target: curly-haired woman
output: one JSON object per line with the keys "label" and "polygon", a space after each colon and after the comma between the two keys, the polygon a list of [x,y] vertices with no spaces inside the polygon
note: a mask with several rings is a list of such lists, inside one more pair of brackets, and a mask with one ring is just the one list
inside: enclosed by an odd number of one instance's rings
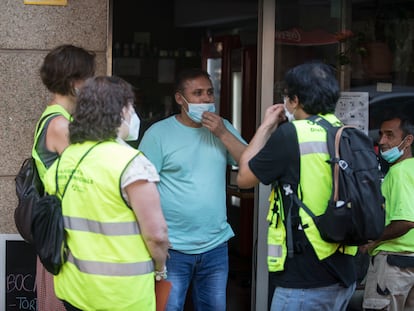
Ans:
{"label": "curly-haired woman", "polygon": [[48,193],[56,193],[62,198],[62,209],[69,253],[68,260],[55,277],[55,290],[58,297],[63,300],[67,310],[155,310],[154,275],[158,279],[166,276],[165,264],[168,248],[167,226],[161,209],[159,196],[156,183],[160,180],[155,168],[142,153],[126,144],[123,140],[136,139],[140,121],[133,108],[134,94],[130,85],[122,79],[115,77],[96,77],[87,80],[81,91],[69,130],[70,145],[65,149],[60,158],[45,174],[45,187]]}

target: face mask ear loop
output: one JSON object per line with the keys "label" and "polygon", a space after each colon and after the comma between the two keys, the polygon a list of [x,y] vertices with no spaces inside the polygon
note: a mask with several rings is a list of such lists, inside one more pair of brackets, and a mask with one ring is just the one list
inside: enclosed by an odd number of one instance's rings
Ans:
{"label": "face mask ear loop", "polygon": [[411,144],[407,145],[409,146],[406,147],[411,148],[414,138],[414,135],[412,134],[407,134],[405,138],[404,139],[404,140],[410,136],[411,136]]}
{"label": "face mask ear loop", "polygon": [[125,112],[123,111],[122,110],[121,117],[121,122],[126,124],[128,127],[129,129],[129,125],[128,122],[126,122]]}
{"label": "face mask ear loop", "polygon": [[408,133],[402,140],[398,146],[397,147],[398,149],[403,151],[405,148],[400,149],[401,146],[405,141],[408,136]]}
{"label": "face mask ear loop", "polygon": [[187,111],[183,105],[182,107],[187,114],[189,113],[190,105],[188,101],[182,93],[180,93],[180,94],[184,100],[187,104]]}
{"label": "face mask ear loop", "polygon": [[188,106],[189,103],[185,96],[181,93],[180,94],[184,100],[187,104]]}

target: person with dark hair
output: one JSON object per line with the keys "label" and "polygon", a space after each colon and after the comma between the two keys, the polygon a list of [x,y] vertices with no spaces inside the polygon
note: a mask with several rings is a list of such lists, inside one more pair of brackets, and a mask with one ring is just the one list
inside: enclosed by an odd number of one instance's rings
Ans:
{"label": "person with dark hair", "polygon": [[379,239],[360,247],[361,252],[369,251],[372,257],[367,273],[363,303],[364,310],[411,310],[414,305],[414,194],[414,160],[412,154],[412,147],[414,136],[414,127],[412,122],[404,115],[398,113],[394,114],[390,113],[381,123],[378,142],[381,156],[390,166],[381,187],[382,193],[385,199],[386,226],[383,233]]}
{"label": "person with dark hair", "polygon": [[77,104],[69,130],[70,144],[45,174],[45,188],[48,193],[56,193],[62,199],[62,210],[69,254],[58,275],[54,277],[56,294],[64,303],[67,310],[155,310],[155,279],[166,278],[165,264],[168,248],[167,226],[163,216],[156,184],[160,179],[154,167],[142,153],[123,142],[138,135],[139,119],[133,107],[134,94],[130,85],[119,77],[96,77],[87,80],[79,95]]}
{"label": "person with dark hair", "polygon": [[[335,106],[339,96],[339,86],[332,68],[321,62],[313,62],[299,65],[289,70],[285,77],[285,88],[284,105],[280,104],[273,105],[266,110],[265,117],[245,151],[240,158],[237,180],[239,188],[249,188],[261,183],[272,186],[269,211],[267,219],[269,223],[268,234],[268,254],[267,261],[270,274],[270,283],[274,291],[269,293],[273,296],[271,304],[271,311],[282,310],[345,310],[356,286],[356,270],[354,258],[358,248],[326,242],[322,239],[314,222],[308,213],[294,203],[291,193],[293,191],[316,216],[324,213],[331,194],[332,184],[331,167],[327,161],[329,157],[326,130],[310,119],[317,114],[335,126],[341,124],[334,114]],[[287,118],[292,122],[284,122]]]}
{"label": "person with dark hair", "polygon": [[167,304],[166,311],[183,310],[188,288],[192,283],[192,298],[196,310],[207,310],[224,311],[226,307],[226,290],[228,274],[228,249],[227,242],[234,234],[227,221],[226,204],[226,165],[236,165],[246,143],[231,124],[215,113],[214,90],[208,73],[199,69],[188,69],[178,74],[175,89],[175,100],[181,107],[181,112],[154,124],[145,133],[139,147],[155,166],[160,176],[159,188],[161,200],[161,204],[168,226],[171,245],[167,262],[168,278],[173,284]]}
{"label": "person with dark hair", "polygon": [[[42,114],[36,127],[32,155],[35,160],[37,169],[41,180],[43,181],[43,177],[46,171],[55,161],[58,157],[69,144],[68,131],[68,125],[76,105],[76,95],[86,79],[93,76],[95,72],[95,54],[80,47],[69,45],[62,45],[55,48],[48,53],[44,59],[40,69],[40,76],[43,83],[46,87],[53,95],[51,100]],[[39,311],[47,311],[52,310],[56,311],[65,310],[62,303],[55,296],[53,285],[53,275],[46,271],[38,258],[37,262],[36,273],[37,305]]]}

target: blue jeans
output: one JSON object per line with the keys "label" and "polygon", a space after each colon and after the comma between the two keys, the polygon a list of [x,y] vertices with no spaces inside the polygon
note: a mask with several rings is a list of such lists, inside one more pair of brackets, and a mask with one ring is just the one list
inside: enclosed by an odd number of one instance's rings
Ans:
{"label": "blue jeans", "polygon": [[196,311],[226,311],[226,292],[228,273],[228,249],[227,242],[213,249],[201,254],[186,254],[173,250],[169,250],[169,257],[167,260],[168,280],[172,282],[172,287],[168,301],[166,311],[183,311],[187,291],[192,281],[192,300]]}
{"label": "blue jeans", "polygon": [[298,311],[302,310],[311,311],[345,311],[348,305],[349,301],[355,290],[356,285],[355,283],[347,288],[345,288],[338,284],[317,288],[301,289],[276,287],[273,297],[270,311]]}

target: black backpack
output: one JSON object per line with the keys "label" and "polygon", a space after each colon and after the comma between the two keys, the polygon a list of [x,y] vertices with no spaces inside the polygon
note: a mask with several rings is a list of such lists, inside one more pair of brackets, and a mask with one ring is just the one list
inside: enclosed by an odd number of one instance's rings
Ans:
{"label": "black backpack", "polygon": [[322,126],[327,132],[327,141],[330,158],[329,163],[332,169],[332,192],[325,213],[316,217],[311,210],[298,199],[297,195],[293,193],[293,198],[297,205],[303,208],[313,219],[323,239],[328,242],[339,243],[343,245],[352,245],[356,246],[365,244],[370,240],[377,240],[383,232],[385,225],[384,199],[381,193],[381,186],[382,174],[378,158],[375,152],[372,139],[360,130],[352,126],[335,127],[326,120],[319,116],[313,116],[308,119]]}
{"label": "black backpack", "polygon": [[32,157],[25,159],[15,179],[16,193],[18,199],[18,203],[14,213],[15,224],[18,231],[25,241],[31,244],[33,243],[33,239],[31,231],[32,211],[34,204],[44,195],[44,188],[39,176],[34,159]]}
{"label": "black backpack", "polygon": [[[15,224],[18,231],[25,241],[32,244],[33,240],[31,229],[32,217],[32,210],[35,204],[44,194],[44,188],[39,176],[36,166],[35,161],[31,156],[23,161],[23,163],[15,178],[15,186],[18,203],[14,213]],[[47,118],[57,114],[56,113],[52,113],[44,116],[39,122],[35,132],[35,136],[38,136],[40,127]]]}

